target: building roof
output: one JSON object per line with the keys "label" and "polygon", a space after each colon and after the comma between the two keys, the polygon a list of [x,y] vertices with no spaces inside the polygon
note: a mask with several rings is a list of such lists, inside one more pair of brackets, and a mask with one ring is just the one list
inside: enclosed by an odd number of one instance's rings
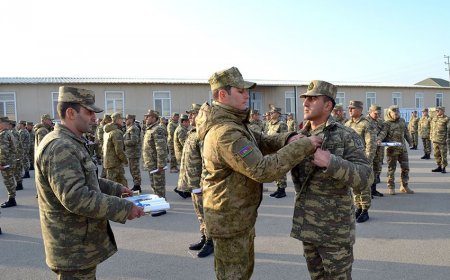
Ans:
{"label": "building roof", "polygon": [[449,87],[449,81],[443,80],[445,79],[435,78],[428,78],[426,79],[421,81],[415,84],[416,85],[428,86],[445,87]]}

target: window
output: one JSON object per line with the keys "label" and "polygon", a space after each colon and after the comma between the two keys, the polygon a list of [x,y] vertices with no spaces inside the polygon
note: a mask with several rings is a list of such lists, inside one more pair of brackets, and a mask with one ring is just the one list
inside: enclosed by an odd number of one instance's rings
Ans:
{"label": "window", "polygon": [[105,91],[105,114],[111,114],[116,112],[119,113],[124,113],[124,92],[122,91]]}
{"label": "window", "polygon": [[443,102],[443,93],[436,93],[436,97],[435,98],[436,102],[436,106],[442,106]]}
{"label": "window", "polygon": [[294,91],[286,91],[285,94],[285,108],[286,114],[293,113],[295,118],[296,112],[296,107],[295,109],[296,104],[295,95]]}
{"label": "window", "polygon": [[59,117],[57,112],[57,108],[58,94],[60,93],[56,92],[51,92],[52,98],[52,115],[53,119],[59,119]]}
{"label": "window", "polygon": [[16,120],[16,109],[15,92],[0,92],[0,116],[5,116],[12,120]]}
{"label": "window", "polygon": [[367,92],[366,95],[366,110],[368,111],[370,107],[372,104],[376,104],[376,93],[374,92]]}
{"label": "window", "polygon": [[346,106],[345,101],[345,93],[343,92],[337,92],[335,102],[336,100],[336,104],[340,104],[344,107]]}
{"label": "window", "polygon": [[250,108],[256,110],[258,110],[260,114],[263,114],[262,109],[263,109],[262,94],[263,93],[257,92],[250,92],[250,97],[251,101]]}
{"label": "window", "polygon": [[416,109],[420,109],[424,108],[424,93],[420,92],[417,92],[415,95],[415,107]]}
{"label": "window", "polygon": [[159,112],[161,117],[163,117],[170,118],[171,114],[171,95],[170,91],[154,91],[153,94],[153,106],[155,110]]}
{"label": "window", "polygon": [[392,104],[399,107],[400,109],[401,105],[401,93],[399,92],[393,92],[392,95]]}

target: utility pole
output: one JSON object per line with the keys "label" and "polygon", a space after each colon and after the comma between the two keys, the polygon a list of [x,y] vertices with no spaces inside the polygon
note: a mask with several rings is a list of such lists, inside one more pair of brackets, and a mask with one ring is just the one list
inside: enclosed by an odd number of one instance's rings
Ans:
{"label": "utility pole", "polygon": [[447,66],[448,67],[444,69],[448,72],[449,72],[449,88],[450,86],[450,56],[446,55],[444,55],[444,59],[448,59],[446,60],[448,61],[444,62]]}

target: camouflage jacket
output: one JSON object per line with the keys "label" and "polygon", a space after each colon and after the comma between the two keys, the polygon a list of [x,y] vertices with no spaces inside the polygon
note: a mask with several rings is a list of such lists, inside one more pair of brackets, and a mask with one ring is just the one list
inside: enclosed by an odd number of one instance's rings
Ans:
{"label": "camouflage jacket", "polygon": [[125,147],[125,153],[128,159],[129,158],[140,158],[141,154],[141,140],[140,133],[141,135],[139,128],[135,125],[132,125],[128,126],[126,131],[123,136],[124,143]]}
{"label": "camouflage jacket", "polygon": [[410,133],[417,133],[418,131],[418,127],[419,119],[420,118],[416,117],[411,116],[411,117],[408,124],[408,129]]}
{"label": "camouflage jacket", "polygon": [[26,128],[22,128],[24,129],[20,129],[18,135],[19,133],[19,140],[21,143],[23,151],[23,156],[28,156],[28,154],[30,147],[30,134]]}
{"label": "camouflage jacket", "polygon": [[409,133],[407,127],[405,120],[402,117],[396,120],[392,118],[390,114],[388,113],[385,118],[385,121],[383,131],[379,133],[377,137],[377,141],[394,142],[399,142],[403,144],[399,147],[387,147],[387,151],[397,151],[402,150],[403,152],[407,152],[407,147],[404,140],[411,146],[412,141]]}
{"label": "camouflage jacket", "polygon": [[173,139],[175,131],[178,126],[178,122],[176,122],[171,119],[170,119],[167,125],[167,134],[166,132],[167,137],[167,141],[170,147],[174,147],[174,143]]}
{"label": "camouflage jacket", "polygon": [[20,137],[19,132],[15,129],[11,129],[10,131],[14,138],[16,145],[16,158],[21,160],[23,158],[24,152],[23,146],[21,140],[20,142]]}
{"label": "camouflage jacket", "polygon": [[188,135],[189,128],[181,125],[179,125],[175,131],[174,134],[173,138],[174,144],[175,156],[178,162],[182,161],[181,160],[182,153],[184,144]]}
{"label": "camouflage jacket", "polygon": [[268,122],[268,129],[267,134],[269,135],[273,135],[277,133],[281,133],[288,132],[288,127],[286,123],[280,120],[273,122]]}
{"label": "camouflage jacket", "polygon": [[310,158],[305,159],[291,171],[296,193],[296,197],[291,236],[302,241],[317,244],[325,244],[329,246],[355,243],[355,225],[354,206],[352,194],[352,189],[359,193],[369,192],[369,185],[373,180],[372,168],[364,154],[364,146],[360,136],[354,130],[336,122],[333,118],[329,118],[326,124],[312,131],[309,123],[299,132],[305,135],[318,135],[324,138],[322,149],[330,151],[331,159],[328,168],[322,169],[313,165]]}
{"label": "camouflage jacket", "polygon": [[35,141],[34,143],[35,149],[36,151],[39,144],[46,135],[51,131],[51,127],[50,126],[43,123],[39,123],[34,126],[35,134]]}
{"label": "camouflage jacket", "polygon": [[55,130],[44,139],[36,152],[35,172],[41,225],[47,264],[51,269],[68,270],[87,269],[105,260],[117,251],[116,243],[111,229],[108,220],[125,223],[133,204],[129,201],[118,197],[121,193],[121,185],[105,179],[98,179],[96,172],[97,168],[86,149],[83,140],[74,135],[68,128],[60,124],[56,124]]}
{"label": "camouflage jacket", "polygon": [[379,118],[376,120],[371,117],[369,116],[371,115],[367,115],[365,119],[368,121],[371,126],[375,136],[375,140],[377,139],[379,134],[383,131],[384,127],[384,121],[380,118]]}
{"label": "camouflage jacket", "polygon": [[11,169],[12,168],[13,168],[17,158],[16,153],[17,155],[16,146],[17,144],[12,133],[7,129],[3,129],[5,130],[0,131],[0,165],[4,166],[9,165]]}
{"label": "camouflage jacket", "polygon": [[370,163],[372,163],[375,156],[377,146],[376,145],[376,136],[372,127],[368,120],[362,116],[355,120],[352,118],[348,120],[344,125],[351,128],[362,138],[364,144],[365,154]]}
{"label": "camouflage jacket", "polygon": [[202,143],[199,139],[195,126],[189,132],[182,151],[181,161],[180,166],[180,170],[178,182],[178,190],[191,192],[193,189],[201,188],[201,180],[203,167],[201,150],[202,148]]}
{"label": "camouflage jacket", "polygon": [[154,170],[158,168],[162,168],[166,166],[167,156],[167,140],[166,133],[163,128],[157,122],[147,127],[145,134],[143,145],[143,160],[144,168],[149,171]]}
{"label": "camouflage jacket", "polygon": [[247,111],[241,111],[214,101],[213,106],[203,104],[196,119],[199,140],[203,142],[203,156],[206,175],[202,182],[204,211],[206,226],[212,237],[230,237],[247,233],[254,227],[257,215],[257,210],[262,199],[262,182],[271,182],[279,178],[304,158],[315,151],[309,139],[301,139],[285,146],[287,139],[294,133],[283,133],[270,136],[251,131],[248,127]]}
{"label": "camouflage jacket", "polygon": [[97,127],[96,131],[95,140],[96,143],[99,144],[99,147],[102,148],[103,142],[104,129],[104,125],[100,123]]}
{"label": "camouflage jacket", "polygon": [[121,129],[114,123],[110,123],[104,126],[104,130],[105,132],[104,137],[104,141],[102,149],[103,167],[106,168],[110,168],[119,167],[128,164],[128,161],[124,151],[123,134]]}
{"label": "camouflage jacket", "polygon": [[418,127],[419,133],[419,135],[423,138],[430,138],[431,124],[431,118],[428,116],[422,116],[419,121]]}
{"label": "camouflage jacket", "polygon": [[450,149],[450,123],[449,118],[445,115],[441,117],[436,116],[432,118],[431,123],[431,137],[430,137],[432,142],[442,144],[447,143],[447,144]]}
{"label": "camouflage jacket", "polygon": [[298,127],[298,126],[296,121],[292,119],[293,120],[287,120],[287,125],[289,133],[290,132],[296,132]]}
{"label": "camouflage jacket", "polygon": [[34,153],[34,149],[35,137],[35,133],[33,129],[32,128],[29,132],[30,140],[29,151],[30,153]]}
{"label": "camouflage jacket", "polygon": [[264,133],[264,122],[260,120],[251,120],[249,123],[250,130],[251,129],[259,133]]}

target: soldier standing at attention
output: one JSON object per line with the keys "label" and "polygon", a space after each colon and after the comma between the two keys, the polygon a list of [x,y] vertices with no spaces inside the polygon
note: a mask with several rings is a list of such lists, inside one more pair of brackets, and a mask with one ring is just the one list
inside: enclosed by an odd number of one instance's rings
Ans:
{"label": "soldier standing at attention", "polygon": [[46,262],[50,269],[58,275],[58,279],[95,279],[97,265],[107,259],[117,251],[116,243],[108,220],[122,223],[144,215],[143,209],[136,206],[128,200],[120,198],[121,194],[132,195],[131,191],[122,185],[102,178],[98,179],[96,172],[97,166],[92,160],[86,148],[83,133],[91,132],[96,116],[102,110],[95,105],[95,96],[92,91],[70,87],[60,87],[58,96],[57,111],[62,123],[57,124],[54,131],[48,134],[36,150],[36,183],[39,196],[38,200],[42,232],[46,256]]}
{"label": "soldier standing at attention", "polygon": [[9,130],[9,121],[8,117],[0,117],[0,168],[4,183],[7,190],[8,196],[8,200],[0,205],[1,208],[5,208],[12,207],[17,205],[15,198],[16,194],[16,184],[15,180],[14,167],[16,163],[16,146],[17,144],[12,134]]}
{"label": "soldier standing at attention", "polygon": [[445,114],[445,108],[440,106],[436,107],[436,115],[431,121],[431,140],[433,144],[434,156],[436,163],[439,166],[431,171],[436,172],[446,173],[447,159],[447,150],[450,146],[450,125],[449,118]]}
{"label": "soldier standing at attention", "polygon": [[[267,134],[269,135],[273,135],[281,133],[288,132],[288,127],[284,121],[280,120],[281,112],[281,108],[274,107],[270,112],[270,120],[268,123],[268,129]],[[285,174],[277,180],[275,182],[277,186],[277,190],[271,194],[270,195],[271,197],[280,198],[286,197],[286,193],[285,190],[287,186],[287,182],[286,174]]]}
{"label": "soldier standing at attention", "polygon": [[257,211],[262,199],[262,183],[272,181],[287,173],[294,166],[307,156],[312,155],[321,142],[319,137],[302,138],[294,133],[283,133],[270,136],[251,131],[248,127],[249,88],[254,88],[256,83],[245,81],[237,68],[232,68],[214,73],[209,80],[214,101],[212,105],[203,104],[196,119],[197,130],[199,141],[204,141],[203,152],[204,166],[206,175],[202,183],[204,212],[207,231],[213,239],[214,243],[215,272],[217,280],[234,279],[247,280],[251,277],[254,267],[254,248],[255,226]]}
{"label": "soldier standing at attention", "polygon": [[[143,154],[144,168],[149,171],[150,183],[154,193],[160,197],[166,198],[166,184],[164,167],[166,166],[167,156],[167,140],[166,133],[163,127],[159,125],[159,112],[150,109],[145,116],[146,128],[143,144]],[[166,214],[165,210],[157,212],[153,212],[151,216],[158,216]]]}
{"label": "soldier standing at attention", "polygon": [[175,154],[174,145],[174,135],[175,131],[178,126],[180,114],[176,112],[175,111],[172,115],[172,116],[167,125],[167,138],[168,146],[170,154],[170,164],[171,168],[170,169],[170,173],[176,173],[179,171],[177,166],[177,162]]}
{"label": "soldier standing at attention", "polygon": [[136,116],[128,114],[126,117],[126,131],[123,136],[125,148],[125,153],[128,160],[130,172],[133,179],[133,186],[132,190],[141,192],[141,180],[140,163],[139,163],[141,155],[141,130],[136,126],[135,122]]}
{"label": "soldier standing at attention", "polygon": [[112,122],[111,115],[107,114],[105,114],[101,124],[98,125],[96,132],[96,141],[97,141],[100,153],[102,162],[102,168],[100,177],[102,178],[106,178],[106,170],[103,165],[103,154],[104,134],[104,129],[106,125]]}
{"label": "soldier standing at attention", "polygon": [[331,115],[335,118],[336,121],[342,124],[344,124],[348,121],[345,117],[344,114],[343,105],[341,104],[336,104],[335,107],[334,107]]}
{"label": "soldier standing at attention", "polygon": [[39,144],[46,135],[52,130],[53,124],[52,119],[49,114],[45,114],[41,116],[41,123],[37,124],[34,128],[35,132],[35,139],[34,148],[36,151]]}
{"label": "soldier standing at attention", "polygon": [[408,130],[411,136],[412,142],[412,150],[417,150],[418,142],[418,127],[419,119],[417,116],[417,111],[413,111],[411,115],[411,117],[408,124]]}
{"label": "soldier standing at attention", "polygon": [[249,122],[249,126],[252,130],[257,132],[260,133],[264,133],[264,125],[263,121],[260,120],[260,114],[258,110],[252,110],[250,111]]}
{"label": "soldier standing at attention", "polygon": [[125,173],[124,166],[129,164],[124,149],[123,134],[121,129],[123,120],[121,113],[113,113],[111,116],[113,122],[108,124],[104,127],[105,135],[104,133],[103,154],[103,167],[106,171],[106,179],[122,184],[123,186],[127,186],[127,181],[125,177]]}
{"label": "soldier standing at attention", "polygon": [[199,251],[197,255],[200,259],[213,253],[214,249],[212,238],[207,232],[204,219],[203,202],[203,198],[201,186],[201,180],[203,168],[202,159],[202,142],[199,140],[196,128],[196,117],[198,114],[201,105],[197,104],[192,104],[192,109],[188,112],[191,129],[189,130],[187,138],[183,148],[181,160],[177,191],[183,193],[189,192],[191,195],[194,208],[198,220],[200,224],[200,230],[201,236],[200,241],[189,245],[189,249]]}
{"label": "soldier standing at attention", "polygon": [[[374,130],[368,120],[364,117],[362,113],[363,109],[363,102],[359,101],[355,101],[351,100],[348,107],[350,116],[351,117],[345,124],[345,126],[352,128],[362,139],[365,151],[365,155],[368,160],[369,164],[372,166],[375,155],[377,145]],[[357,223],[363,223],[369,219],[368,210],[371,204],[371,191],[367,188],[362,188],[368,192],[363,193],[359,193],[358,189],[354,191],[356,207],[355,217]],[[371,186],[374,182],[369,182]]]}
{"label": "soldier standing at attention", "polygon": [[[19,122],[19,139],[22,145],[23,152],[22,159],[22,163],[24,171],[24,175],[23,178],[30,178],[29,170],[30,168],[29,156],[30,142],[30,135],[27,129],[26,128],[26,121],[22,120],[20,121]],[[33,144],[34,146],[34,141]]]}
{"label": "soldier standing at attention", "polygon": [[288,131],[291,132],[296,132],[298,127],[298,125],[294,118],[294,114],[293,113],[289,113],[287,116],[287,121]]}
{"label": "soldier standing at attention", "polygon": [[[376,184],[380,183],[380,176],[382,168],[382,159],[383,151],[384,147],[378,146],[375,142],[376,150],[372,165],[374,174],[374,181],[371,186],[371,195],[374,196],[382,197],[385,196],[376,189]],[[381,112],[381,107],[374,104],[372,104],[369,109],[369,112],[366,118],[371,125],[373,130],[376,137],[377,138],[379,134],[383,131],[384,125],[384,121],[380,118]]]}
{"label": "soldier standing at attention", "polygon": [[22,178],[23,174],[23,157],[24,151],[20,138],[19,134],[15,127],[16,127],[16,122],[13,120],[9,120],[9,125],[10,131],[13,136],[15,140],[16,146],[16,162],[14,166],[14,174],[16,182],[16,190],[23,190]]}
{"label": "soldier standing at attention", "polygon": [[378,134],[377,139],[378,144],[382,142],[384,138],[389,142],[398,142],[402,144],[400,147],[387,147],[386,151],[388,168],[388,184],[389,194],[395,195],[395,173],[397,161],[399,162],[401,169],[401,181],[400,192],[411,194],[415,192],[408,187],[409,177],[409,161],[407,148],[405,141],[410,145],[413,144],[409,134],[405,120],[400,117],[399,108],[396,106],[390,106],[387,114],[385,118],[384,128],[382,132]]}
{"label": "soldier standing at attention", "polygon": [[33,127],[33,122],[27,122],[26,124],[26,128],[29,133],[30,137],[29,153],[28,151],[30,166],[30,170],[34,170],[34,149],[35,137],[35,133]]}
{"label": "soldier standing at attention", "polygon": [[304,110],[304,119],[309,121],[300,132],[306,136],[315,135],[323,137],[322,147],[317,150],[312,158],[305,159],[291,171],[292,177],[296,191],[296,195],[291,236],[302,241],[304,254],[311,279],[315,280],[324,279],[351,279],[353,256],[353,247],[355,240],[355,219],[352,192],[359,193],[368,193],[368,187],[373,179],[372,169],[364,153],[364,145],[359,135],[353,130],[341,124],[330,116],[335,103],[337,87],[327,82],[315,80],[309,84],[307,92],[302,94]]}
{"label": "soldier standing at attention", "polygon": [[178,127],[176,129],[173,136],[174,146],[175,155],[177,160],[177,164],[180,164],[182,153],[183,147],[185,142],[188,135],[189,127],[189,123],[190,123],[188,115],[184,114],[182,114],[180,118],[180,123]]}
{"label": "soldier standing at attention", "polygon": [[419,121],[418,130],[419,134],[422,139],[424,151],[424,156],[421,157],[421,159],[430,159],[431,149],[430,130],[431,132],[431,119],[429,116],[428,112],[428,108],[424,108],[422,111],[422,116]]}

